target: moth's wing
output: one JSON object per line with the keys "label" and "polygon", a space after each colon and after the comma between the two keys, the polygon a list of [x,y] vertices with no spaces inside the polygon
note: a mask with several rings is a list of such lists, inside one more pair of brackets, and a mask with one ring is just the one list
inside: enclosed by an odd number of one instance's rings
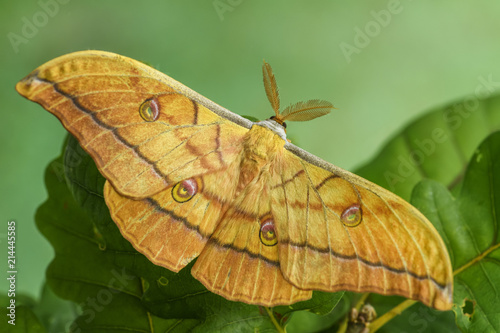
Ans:
{"label": "moth's wing", "polygon": [[128,198],[120,194],[106,181],[104,192],[106,201],[110,211],[111,215],[124,237],[130,241],[133,246],[153,263],[177,272],[199,255],[216,226],[223,212],[233,197],[237,183],[233,180],[239,177],[239,168],[230,167],[221,171],[187,179],[187,185],[194,189],[190,194],[179,198],[180,189],[179,185],[165,189],[147,198],[138,200]]}
{"label": "moth's wing", "polygon": [[418,300],[427,305],[443,310],[450,310],[452,303],[452,283],[453,279],[450,261],[445,245],[432,224],[415,208],[394,194],[360,177],[334,166],[295,146],[287,143],[280,167],[283,171],[271,180],[271,210],[276,219],[281,271],[287,280],[299,288],[329,291],[345,290],[399,295]]}
{"label": "moth's wing", "polygon": [[[211,291],[231,300],[266,306],[289,304],[308,299],[313,295],[311,291],[297,288],[285,280],[281,272],[278,257],[278,251],[277,240],[271,231],[274,218],[271,214],[268,181],[261,178],[251,182],[225,213],[192,269],[191,273]],[[268,234],[267,241],[264,237],[267,229]],[[271,229],[264,227],[263,225],[271,226]]]}
{"label": "moth's wing", "polygon": [[[61,56],[42,65],[18,83],[16,89],[23,96],[38,103],[58,117],[66,129],[78,139],[81,145],[94,159],[100,171],[122,195],[135,198],[145,198],[183,180],[227,167],[239,153],[242,137],[251,126],[251,122],[217,105],[164,74],[138,61],[112,53],[97,51],[84,51]],[[143,113],[146,117],[141,116],[141,105]]]}

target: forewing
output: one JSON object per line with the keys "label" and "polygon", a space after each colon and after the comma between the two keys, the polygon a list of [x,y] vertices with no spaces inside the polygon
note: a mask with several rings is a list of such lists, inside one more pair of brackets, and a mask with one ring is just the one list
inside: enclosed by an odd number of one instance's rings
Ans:
{"label": "forewing", "polygon": [[122,195],[137,198],[146,198],[182,180],[225,168],[238,156],[243,136],[251,126],[251,122],[226,110],[165,75],[140,62],[115,54],[98,51],[83,51],[61,56],[41,66],[17,84],[16,89],[23,96],[38,103],[58,117],[66,129],[78,139],[81,145],[94,159],[100,171]]}
{"label": "forewing", "polygon": [[299,288],[332,291],[345,290],[399,295],[419,300],[425,304],[444,310],[451,308],[452,284],[452,272],[447,250],[438,233],[431,224],[420,212],[400,198],[388,191],[355,175],[327,163],[291,144],[287,144],[281,166],[282,172],[271,180],[271,210],[276,219],[280,267],[286,279]]}

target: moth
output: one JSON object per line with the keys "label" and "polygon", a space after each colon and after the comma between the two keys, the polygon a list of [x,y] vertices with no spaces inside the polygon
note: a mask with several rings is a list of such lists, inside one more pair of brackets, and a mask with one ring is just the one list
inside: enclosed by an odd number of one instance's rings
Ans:
{"label": "moth", "polygon": [[280,111],[280,101],[275,78],[270,66],[264,62],[263,70],[265,90],[275,114],[271,119],[253,122],[229,111],[167,76],[142,63],[120,55],[99,51],[84,51],[65,55],[45,63],[19,82],[15,88],[21,95],[39,104],[56,116],[92,157],[105,179],[104,196],[112,218],[125,238],[153,263],[176,273],[197,257],[190,273],[210,290],[230,300],[266,306],[286,305],[311,298],[313,289],[332,292],[343,290],[399,295],[416,300],[440,310],[451,309],[453,276],[447,249],[434,227],[418,210],[394,194],[362,178],[335,166],[301,149],[287,140],[284,121],[304,121],[326,114],[333,107],[330,103],[318,100],[297,103]]}

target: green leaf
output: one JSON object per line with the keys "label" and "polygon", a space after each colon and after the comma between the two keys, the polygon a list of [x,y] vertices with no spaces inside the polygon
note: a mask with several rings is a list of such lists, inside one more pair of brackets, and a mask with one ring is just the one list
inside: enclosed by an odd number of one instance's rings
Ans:
{"label": "green leaf", "polygon": [[[300,311],[294,313],[286,327],[288,333],[321,332],[319,331],[326,330],[332,333],[332,327],[340,322],[350,309],[351,303],[349,298],[342,296],[339,300],[333,311],[319,312],[314,310]],[[337,295],[334,297],[339,297],[339,294],[347,295],[347,293],[337,293],[333,294],[329,293],[322,293],[326,295]]]}
{"label": "green leaf", "polygon": [[500,330],[500,294],[500,242],[499,238],[500,210],[500,132],[496,132],[487,138],[474,153],[465,174],[460,193],[456,199],[452,196],[444,186],[434,181],[424,181],[415,188],[413,204],[431,220],[442,236],[448,248],[454,269],[454,310],[457,323],[461,330],[472,332],[488,332]]}
{"label": "green leaf", "polygon": [[29,296],[16,292],[8,296],[8,292],[0,296],[0,332],[13,333],[21,333],[30,332],[37,333],[43,333],[47,332],[38,317],[35,313],[36,301]]}
{"label": "green leaf", "polygon": [[[265,308],[227,300],[210,292],[190,274],[191,264],[177,274],[151,263],[125,240],[112,220],[103,198],[102,189],[104,180],[97,170],[92,160],[80,147],[74,138],[70,136],[64,154],[64,169],[60,168],[61,159],[54,161],[47,169],[46,182],[50,197],[39,209],[36,217],[39,228],[53,245],[56,255],[47,272],[47,282],[59,297],[72,300],[82,306],[82,314],[74,323],[73,329],[79,329],[83,332],[100,329],[150,331],[168,329],[181,332],[188,330],[195,332],[224,332],[264,330],[276,331],[276,324],[284,326],[289,316],[300,309],[323,314],[332,310],[344,293],[314,293],[313,299],[286,307],[277,307],[268,312]],[[62,169],[64,176],[59,175]]]}
{"label": "green leaf", "polygon": [[[0,325],[0,331],[7,333],[23,333],[27,332],[32,333],[45,333],[47,332],[40,322],[37,317],[33,311],[29,306],[25,305],[16,305],[15,311],[14,313],[15,317],[13,318],[9,317],[10,311],[6,307],[2,306]],[[2,301],[2,305],[4,304]]]}
{"label": "green leaf", "polygon": [[[382,333],[402,332],[409,333],[416,333],[420,332],[431,333],[437,333],[448,332],[446,333],[460,332],[455,323],[453,311],[439,311],[426,306],[420,303],[415,304],[387,323],[377,332]],[[404,300],[404,298],[396,296],[389,297],[376,294],[371,294],[366,301],[375,308],[379,316],[387,312],[392,309]]]}
{"label": "green leaf", "polygon": [[484,100],[468,99],[433,110],[413,122],[392,138],[373,159],[358,169],[355,173],[380,185],[409,201],[413,187],[421,180],[425,178],[433,179],[452,188],[461,180],[466,164],[479,144],[488,134],[500,129],[500,96],[494,96]]}
{"label": "green leaf", "polygon": [[73,303],[60,298],[45,284],[43,287],[40,301],[35,304],[32,308],[37,317],[48,332],[65,332],[78,315],[78,311],[77,306]]}
{"label": "green leaf", "polygon": [[46,170],[46,184],[50,198],[37,210],[36,219],[39,229],[54,247],[55,257],[47,270],[47,283],[58,296],[77,302],[83,313],[71,326],[72,330],[86,332],[103,330],[110,331],[123,331],[127,330],[145,332],[168,330],[183,332],[197,325],[198,320],[170,319],[158,318],[147,311],[141,303],[143,288],[141,279],[124,268],[109,262],[105,253],[109,250],[103,245],[101,237],[96,230],[96,226],[85,211],[81,209],[73,199],[66,185],[56,173],[58,163],[62,163],[62,159],[54,161]]}
{"label": "green leaf", "polygon": [[15,325],[7,324],[12,318],[10,315],[11,309],[7,308],[10,304],[10,298],[6,295],[0,297],[0,314],[2,318],[8,318],[4,321],[0,321],[0,332],[62,332],[67,331],[68,324],[72,322],[76,316],[75,306],[72,306],[72,302],[65,301],[59,298],[44,284],[41,297],[38,302],[27,295],[16,293],[14,297],[16,307],[15,312]]}
{"label": "green leaf", "polygon": [[259,120],[259,119],[253,116],[247,115],[242,115],[242,117],[249,120],[253,122],[258,122]]}
{"label": "green leaf", "polygon": [[[39,227],[54,245],[56,257],[47,272],[48,282],[58,295],[80,303],[83,313],[73,324],[84,332],[104,328],[118,330],[127,329],[145,331],[163,328],[177,330],[233,332],[258,329],[275,331],[277,322],[282,327],[297,310],[306,310],[311,312],[325,314],[337,304],[343,294],[319,293],[315,292],[312,300],[295,304],[290,307],[276,307],[269,312],[264,308],[230,301],[209,292],[189,274],[190,265],[177,274],[152,264],[123,238],[110,217],[102,196],[103,180],[89,156],[84,153],[74,139],[70,137],[65,155],[65,177],[76,203],[71,197],[67,188],[54,171],[59,169],[57,160],[49,168],[47,186],[51,197],[40,209],[37,215]],[[471,245],[480,234],[463,233],[465,220],[453,207],[468,200],[454,200],[445,188],[435,189],[435,193],[423,191],[426,181],[415,190],[414,202],[434,223],[449,247],[454,267],[471,262]],[[428,331],[453,330],[450,312],[440,313],[432,310],[426,317],[424,306],[418,305],[384,327],[399,330],[409,324],[416,332],[425,326]],[[346,310],[336,308],[328,320],[317,322],[319,329],[323,329],[326,322],[330,325],[336,323]],[[472,166],[467,172],[460,198],[479,183],[484,185],[485,181],[469,181]],[[292,317],[286,329],[300,331],[300,317],[295,322]],[[386,308],[391,304],[390,298],[382,297],[377,306],[378,310]],[[475,156],[478,162],[491,155],[483,152]],[[472,321],[478,315],[477,302],[473,309]],[[438,218],[432,215],[433,211],[439,213]],[[122,320],[124,313],[128,321]],[[474,199],[481,197],[473,194]],[[499,147],[494,146],[491,151]]]}

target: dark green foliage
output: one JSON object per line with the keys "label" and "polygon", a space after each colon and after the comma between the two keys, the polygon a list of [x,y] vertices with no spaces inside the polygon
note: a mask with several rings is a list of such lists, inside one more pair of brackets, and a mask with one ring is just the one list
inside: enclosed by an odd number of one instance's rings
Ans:
{"label": "dark green foliage", "polygon": [[[190,265],[176,274],[152,264],[123,238],[110,217],[102,195],[104,180],[87,154],[83,152],[74,138],[70,137],[62,155],[48,166],[45,179],[49,197],[36,213],[37,226],[54,247],[55,257],[46,272],[48,288],[38,305],[29,299],[17,307],[17,325],[6,327],[11,332],[46,332],[70,327],[73,332],[165,332],[232,332],[275,331],[287,325],[287,332],[311,332],[326,331],[338,326],[357,296],[352,294],[315,292],[310,301],[270,309],[229,301],[208,291],[190,275]],[[500,330],[500,299],[496,290],[500,284],[499,218],[500,214],[500,132],[493,133],[476,149],[479,140],[500,124],[491,108],[499,98],[495,96],[469,117],[481,116],[490,119],[488,128],[473,121],[462,124],[437,141],[436,129],[445,128],[444,115],[455,111],[438,110],[418,120],[393,139],[368,167],[361,168],[360,174],[389,188],[387,172],[398,173],[403,160],[408,160],[416,149],[423,151],[423,143],[427,143],[428,153],[412,174],[402,175],[394,191],[407,198],[412,189],[411,202],[432,221],[447,245],[455,272],[454,312],[438,312],[417,303],[384,326],[380,332],[450,332],[457,331],[480,332]],[[399,297],[387,297],[371,294],[368,299],[380,316],[404,300]],[[454,187],[453,196],[446,187]],[[4,319],[0,328],[7,324]]]}

